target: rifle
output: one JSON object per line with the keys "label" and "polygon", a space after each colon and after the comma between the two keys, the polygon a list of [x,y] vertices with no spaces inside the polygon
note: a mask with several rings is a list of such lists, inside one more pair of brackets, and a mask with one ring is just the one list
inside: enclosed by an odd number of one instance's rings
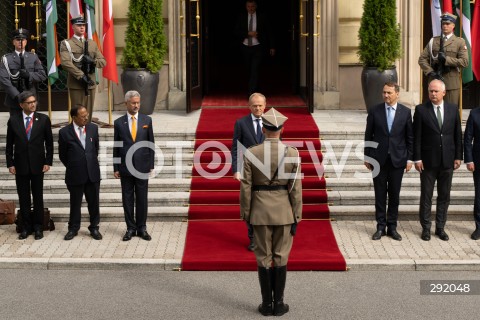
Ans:
{"label": "rifle", "polygon": [[[19,92],[22,92],[29,89],[29,83],[24,81],[26,80],[20,75],[18,79],[18,86],[17,88]],[[21,40],[21,51],[19,55],[20,61],[20,71],[25,70],[25,64],[23,50],[23,40]]]}
{"label": "rifle", "polygon": [[[82,66],[81,68],[86,78],[89,79],[89,74],[92,73],[91,70],[91,66],[86,57],[88,56],[88,39],[85,39],[84,49],[82,61]],[[85,96],[89,96],[89,83],[91,81],[89,81],[85,83],[84,82],[84,86]]]}
{"label": "rifle", "polygon": [[444,36],[442,33],[440,36],[440,45],[439,50],[437,54],[437,59],[436,70],[433,77],[444,82],[444,80],[443,76],[444,72],[449,70],[445,70],[445,59],[442,63],[438,57],[441,55],[445,56],[444,41]]}

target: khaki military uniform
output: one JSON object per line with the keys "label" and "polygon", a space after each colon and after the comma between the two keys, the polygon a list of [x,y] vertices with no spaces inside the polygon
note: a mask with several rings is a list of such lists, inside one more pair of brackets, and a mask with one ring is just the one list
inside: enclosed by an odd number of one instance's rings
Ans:
{"label": "khaki military uniform", "polygon": [[[299,154],[295,148],[284,145],[279,139],[266,139],[264,143],[247,149],[261,164],[255,164],[247,152],[244,156],[244,169],[240,192],[241,218],[253,225],[254,231],[255,247],[254,252],[256,256],[258,266],[268,268],[272,266],[272,260],[275,267],[286,266],[294,238],[290,233],[291,224],[301,221],[302,215],[302,201],[301,168]],[[269,164],[262,165],[268,157],[264,154],[268,152],[271,156]],[[278,167],[278,175],[273,179],[274,173]]]}
{"label": "khaki military uniform", "polygon": [[[95,96],[95,91],[96,85],[89,86],[89,96],[85,96],[85,85],[81,79],[84,74],[81,68],[82,64],[81,61],[76,61],[73,59],[80,60],[84,52],[84,43],[75,37],[70,38],[70,39],[62,41],[60,47],[61,66],[68,72],[67,85],[72,106],[78,105],[82,105],[86,107],[89,114],[89,120],[91,120],[93,112],[93,107]],[[102,68],[106,65],[106,61],[95,42],[89,39],[88,42],[88,53],[91,58],[95,60],[96,68]],[[87,75],[91,80],[96,83],[96,77],[94,73]],[[71,54],[69,51],[66,43],[67,41],[71,49]]]}
{"label": "khaki military uniform", "polygon": [[[466,44],[464,39],[451,35],[449,39],[444,42],[444,48],[446,56],[445,69],[442,75],[445,83],[447,93],[444,99],[448,102],[459,105],[460,92],[461,86],[461,70],[468,66],[469,60]],[[418,62],[425,75],[437,71],[438,63],[437,58],[440,47],[440,37],[434,37],[430,48],[430,42],[427,44],[419,58]],[[435,78],[429,77],[428,82],[429,82]]]}

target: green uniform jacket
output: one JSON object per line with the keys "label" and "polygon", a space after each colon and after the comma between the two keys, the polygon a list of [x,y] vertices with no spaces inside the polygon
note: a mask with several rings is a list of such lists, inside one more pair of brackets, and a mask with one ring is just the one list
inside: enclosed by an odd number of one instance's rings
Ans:
{"label": "green uniform jacket", "polygon": [[[459,89],[461,86],[461,80],[460,73],[461,69],[467,67],[469,63],[468,53],[465,41],[462,38],[452,35],[449,39],[444,42],[444,48],[446,55],[445,67],[449,67],[450,71],[442,74],[447,90]],[[428,43],[419,58],[418,62],[425,75],[428,75],[430,72],[435,71],[434,68],[438,63],[436,58],[440,47],[440,37],[434,37],[430,53],[430,46]],[[429,79],[430,82],[433,78]]]}
{"label": "green uniform jacket", "polygon": [[[302,216],[302,196],[301,169],[299,153],[294,147],[286,146],[277,139],[267,139],[261,144],[249,148],[244,157],[244,169],[240,192],[241,218],[253,225],[287,225],[301,220]],[[267,186],[269,185],[276,186],[281,185],[288,186],[288,190],[258,191],[252,191],[253,186]],[[272,176],[277,168],[279,163],[285,154],[285,148],[287,151],[283,165],[279,168],[277,176],[270,185]],[[260,162],[254,165],[252,158],[248,155],[248,150]],[[269,158],[264,155],[270,149],[270,163],[263,163]]]}

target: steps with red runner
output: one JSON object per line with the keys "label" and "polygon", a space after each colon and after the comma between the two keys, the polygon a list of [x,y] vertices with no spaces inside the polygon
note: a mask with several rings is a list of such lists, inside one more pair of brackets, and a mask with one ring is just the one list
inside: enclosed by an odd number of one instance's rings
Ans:
{"label": "steps with red runner", "polygon": [[[239,192],[240,183],[231,177],[231,158],[230,151],[235,120],[249,113],[248,108],[229,109],[203,109],[197,129],[190,196],[189,217],[185,250],[182,262],[182,270],[256,270],[256,263],[254,255],[246,249],[248,243],[247,230],[244,222],[240,221]],[[303,219],[299,226],[288,264],[290,270],[346,270],[346,264],[339,250],[329,221],[328,198],[323,171],[321,147],[318,128],[306,108],[282,108],[278,110],[289,118],[281,140],[298,148],[302,159]]]}

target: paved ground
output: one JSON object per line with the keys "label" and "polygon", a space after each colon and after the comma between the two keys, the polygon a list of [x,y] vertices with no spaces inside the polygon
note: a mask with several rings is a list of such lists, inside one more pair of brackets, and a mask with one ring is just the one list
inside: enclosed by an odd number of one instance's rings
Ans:
{"label": "paved ground", "polygon": [[[147,225],[154,239],[150,243],[137,238],[129,242],[120,241],[125,229],[124,222],[109,222],[100,224],[104,239],[100,241],[91,240],[86,227],[82,228],[78,237],[71,241],[64,241],[63,237],[67,231],[66,223],[59,222],[55,231],[45,233],[45,238],[35,242],[32,237],[24,241],[18,240],[13,226],[0,226],[0,268],[23,268],[58,269],[81,268],[103,269],[122,268],[139,268],[147,270],[170,270],[180,267],[185,240],[187,222],[152,222]],[[336,221],[332,223],[340,248],[347,261],[347,265],[354,270],[480,270],[480,241],[471,240],[470,235],[474,227],[473,221],[448,221],[446,230],[451,240],[445,243],[434,236],[430,242],[425,242],[420,239],[420,226],[417,221],[400,221],[398,229],[405,240],[399,242],[386,238],[376,241],[371,241],[371,235],[375,230],[375,223],[372,216],[372,221]],[[364,111],[316,111],[314,117],[323,132],[337,132],[346,136],[352,131],[357,132],[363,128],[366,115]],[[200,112],[194,112],[188,115],[183,112],[160,111],[155,113],[154,118],[155,130],[159,132],[194,132]],[[53,123],[66,120],[66,112],[53,112]],[[0,113],[0,133],[6,130],[7,113]],[[96,112],[100,120],[108,122],[108,115],[104,112]],[[112,118],[115,119],[123,113],[117,111]],[[468,110],[463,113],[464,120],[468,117]]]}

